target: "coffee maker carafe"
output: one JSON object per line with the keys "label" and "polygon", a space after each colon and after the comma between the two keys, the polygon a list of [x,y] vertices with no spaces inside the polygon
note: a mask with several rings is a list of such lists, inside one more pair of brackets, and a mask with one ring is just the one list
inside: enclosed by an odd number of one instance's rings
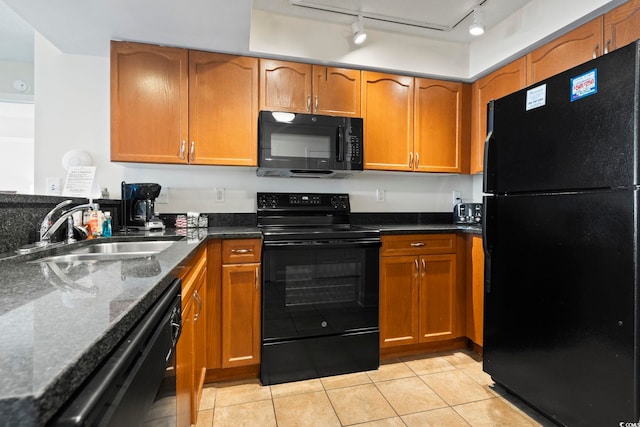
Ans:
{"label": "coffee maker carafe", "polygon": [[160,230],[165,228],[162,220],[155,215],[155,199],[159,196],[161,189],[161,185],[156,183],[132,183],[128,184],[123,181],[121,186],[124,226],[130,228],[141,230]]}

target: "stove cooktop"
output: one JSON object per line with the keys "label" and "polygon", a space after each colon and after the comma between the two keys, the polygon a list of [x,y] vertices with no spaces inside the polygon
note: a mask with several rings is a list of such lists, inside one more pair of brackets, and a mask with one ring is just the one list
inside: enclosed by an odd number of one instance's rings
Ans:
{"label": "stove cooktop", "polygon": [[321,240],[379,238],[379,231],[377,230],[350,224],[350,204],[348,194],[340,193],[257,193],[257,209],[258,227],[262,230],[265,240],[293,240],[312,239]]}

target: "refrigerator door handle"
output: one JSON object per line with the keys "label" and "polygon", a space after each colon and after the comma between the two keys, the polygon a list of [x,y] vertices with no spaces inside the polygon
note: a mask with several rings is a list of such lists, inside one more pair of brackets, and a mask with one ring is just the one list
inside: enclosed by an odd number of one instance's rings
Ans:
{"label": "refrigerator door handle", "polygon": [[492,185],[490,181],[490,177],[487,171],[494,169],[489,167],[490,157],[490,147],[493,140],[493,131],[491,130],[487,135],[484,146],[484,152],[483,185],[483,191],[489,193],[493,192]]}
{"label": "refrigerator door handle", "polygon": [[484,285],[485,293],[491,293],[491,253],[493,246],[490,227],[494,222],[493,213],[494,209],[492,209],[495,202],[495,196],[483,196],[483,210],[482,215],[483,215],[482,238],[483,248],[485,256],[484,261]]}
{"label": "refrigerator door handle", "polygon": [[487,172],[494,170],[495,164],[493,168],[489,166],[493,162],[493,158],[491,149],[492,145],[494,129],[494,115],[495,101],[488,101],[487,108],[487,135],[485,140],[484,149],[483,182],[483,191],[486,193],[493,193],[493,182],[489,179],[491,178]]}

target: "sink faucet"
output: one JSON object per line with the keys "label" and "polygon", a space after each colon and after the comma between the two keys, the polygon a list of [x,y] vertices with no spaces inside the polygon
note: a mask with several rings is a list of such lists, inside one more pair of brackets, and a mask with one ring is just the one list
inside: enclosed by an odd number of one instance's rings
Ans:
{"label": "sink faucet", "polygon": [[86,210],[99,210],[99,204],[91,202],[74,206],[62,212],[60,216],[56,221],[52,223],[52,219],[55,213],[72,203],[72,200],[65,200],[54,207],[45,217],[41,224],[40,231],[40,240],[35,244],[38,246],[45,246],[49,244],[52,235],[67,221],[68,229],[67,240],[70,242],[74,241],[73,238],[73,222],[72,215],[76,212]]}

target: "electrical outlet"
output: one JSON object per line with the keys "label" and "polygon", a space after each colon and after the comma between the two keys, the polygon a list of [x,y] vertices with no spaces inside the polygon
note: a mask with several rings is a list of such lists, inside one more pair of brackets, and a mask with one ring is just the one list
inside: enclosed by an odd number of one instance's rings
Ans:
{"label": "electrical outlet", "polygon": [[381,203],[385,201],[385,190],[383,189],[377,189],[376,192],[376,202],[377,202]]}
{"label": "electrical outlet", "polygon": [[218,203],[223,203],[225,200],[225,189],[223,188],[214,188],[215,196],[215,202]]}
{"label": "electrical outlet", "polygon": [[161,187],[160,193],[156,199],[155,203],[160,204],[168,204],[169,202],[169,194],[168,196],[169,188],[167,187]]}

